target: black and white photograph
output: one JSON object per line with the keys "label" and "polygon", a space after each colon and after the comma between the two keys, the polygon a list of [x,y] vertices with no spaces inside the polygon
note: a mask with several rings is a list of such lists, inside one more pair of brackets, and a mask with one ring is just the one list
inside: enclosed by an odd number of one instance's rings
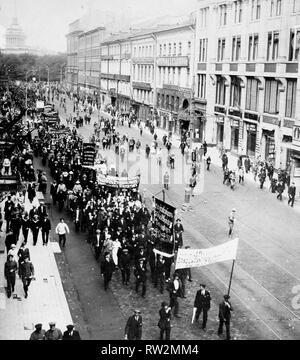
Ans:
{"label": "black and white photograph", "polygon": [[[232,344],[256,340],[300,340],[300,0],[0,0],[0,340],[98,340],[97,354],[117,358],[158,355],[197,355],[201,353],[201,341],[214,340]],[[122,347],[111,345],[119,340]],[[169,340],[180,345],[169,345]]]}

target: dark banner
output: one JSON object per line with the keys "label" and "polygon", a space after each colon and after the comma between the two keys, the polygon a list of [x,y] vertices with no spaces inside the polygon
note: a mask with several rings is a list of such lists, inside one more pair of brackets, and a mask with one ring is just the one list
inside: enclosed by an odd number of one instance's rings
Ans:
{"label": "dark banner", "polygon": [[156,198],[155,199],[155,225],[157,237],[161,243],[162,249],[168,252],[173,252],[173,231],[175,219],[175,214],[176,208]]}
{"label": "dark banner", "polygon": [[92,143],[85,143],[84,142],[83,147],[82,166],[93,166],[94,164],[95,159],[96,155],[96,144]]}

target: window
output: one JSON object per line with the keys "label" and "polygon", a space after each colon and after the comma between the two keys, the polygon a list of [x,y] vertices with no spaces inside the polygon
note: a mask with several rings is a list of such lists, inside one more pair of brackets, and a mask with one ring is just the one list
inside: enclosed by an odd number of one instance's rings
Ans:
{"label": "window", "polygon": [[197,94],[198,98],[206,99],[206,75],[204,74],[198,74],[198,90]]}
{"label": "window", "polygon": [[158,72],[159,70],[159,84],[162,84],[161,77],[161,68],[160,66]]}
{"label": "window", "polygon": [[187,55],[190,55],[191,53],[191,43],[192,42],[188,41],[187,48]]}
{"label": "window", "polygon": [[168,56],[171,56],[172,54],[172,46],[170,42],[168,45],[168,50],[169,48],[168,52]]}
{"label": "window", "polygon": [[225,50],[225,39],[218,39],[218,48],[217,61],[219,62],[224,60]]}
{"label": "window", "polygon": [[223,105],[225,105],[226,93],[225,78],[219,75],[217,75],[216,93],[216,104]]}
{"label": "window", "polygon": [[186,87],[189,87],[190,83],[190,68],[187,68],[187,72],[186,83]]}
{"label": "window", "polygon": [[181,68],[178,68],[178,86],[180,86],[181,74]]}
{"label": "window", "polygon": [[300,0],[293,0],[293,13],[298,12],[300,12]]}
{"label": "window", "polygon": [[251,20],[256,20],[260,19],[261,11],[261,0],[252,0],[251,5]]}
{"label": "window", "polygon": [[162,50],[163,52],[162,45],[160,45],[159,48],[160,49],[159,52],[159,56],[162,56]]}
{"label": "window", "polygon": [[279,42],[279,33],[278,31],[268,32],[267,56],[267,61],[277,60],[278,56]]}
{"label": "window", "polygon": [[271,0],[270,5],[270,17],[274,16],[274,9],[275,3],[274,5],[275,0]]}
{"label": "window", "polygon": [[199,57],[199,62],[206,62],[207,60],[207,45],[208,39],[200,39]]}
{"label": "window", "polygon": [[225,4],[223,4],[219,6],[219,15],[220,13],[219,24],[221,26],[225,26],[227,23],[227,5]]}
{"label": "window", "polygon": [[239,36],[234,36],[232,42],[232,61],[238,61],[240,57],[241,45],[241,37]]}
{"label": "window", "polygon": [[265,97],[264,112],[272,114],[278,114],[279,112],[279,98],[280,100],[279,83],[274,79],[266,79],[265,90]]}
{"label": "window", "polygon": [[248,55],[248,61],[251,61],[256,60],[258,52],[258,44],[259,36],[256,34],[251,34],[250,36],[249,34],[249,38]]}
{"label": "window", "polygon": [[173,56],[176,56],[177,51],[176,47],[176,43],[174,43],[173,46]]}
{"label": "window", "polygon": [[280,16],[281,14],[281,0],[276,0],[276,16]]}
{"label": "window", "polygon": [[210,8],[206,7],[208,8],[202,8],[200,11],[200,28],[205,28],[207,25],[207,19],[208,9]]}
{"label": "window", "polygon": [[163,48],[164,47],[163,57],[164,56],[166,56],[167,50],[166,44],[164,44]]}
{"label": "window", "polygon": [[176,68],[174,67],[173,66],[173,71],[172,84],[175,85],[176,72]]}
{"label": "window", "polygon": [[136,56],[137,50],[136,46],[135,48],[134,46],[134,56]]}
{"label": "window", "polygon": [[230,106],[235,107],[239,107],[241,104],[241,83],[239,78],[234,76],[231,79],[230,99]]}
{"label": "window", "polygon": [[295,118],[296,98],[297,84],[297,80],[295,79],[288,79],[287,82],[286,101],[286,103],[285,116],[291,118]]}
{"label": "window", "polygon": [[[300,41],[300,29],[292,29],[290,32],[289,52],[289,61],[298,61],[299,57]],[[296,37],[295,35],[296,33]]]}
{"label": "window", "polygon": [[242,1],[240,0],[236,0],[238,1],[234,1],[234,23],[241,23],[242,21]]}
{"label": "window", "polygon": [[252,111],[258,111],[258,107],[259,89],[259,82],[254,78],[250,77],[247,79],[246,98],[246,109]]}
{"label": "window", "polygon": [[182,54],[182,43],[179,43],[178,55],[181,56]]}

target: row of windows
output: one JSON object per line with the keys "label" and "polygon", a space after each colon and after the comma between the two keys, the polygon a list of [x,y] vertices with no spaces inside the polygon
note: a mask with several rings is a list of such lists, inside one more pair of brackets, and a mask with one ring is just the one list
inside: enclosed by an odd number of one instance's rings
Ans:
{"label": "row of windows", "polygon": [[189,87],[190,83],[190,70],[191,69],[187,68],[186,73],[185,83],[183,84],[181,82],[185,80],[182,77],[182,72],[180,67],[159,67],[158,78],[158,83],[161,84],[165,84]]}
{"label": "row of windows", "polygon": [[147,46],[135,46],[133,51],[134,57],[153,57],[153,54],[154,46],[150,45],[145,45]]}
{"label": "row of windows", "polygon": [[[265,80],[264,103],[264,113],[275,114],[275,115],[279,113],[280,90],[280,84],[277,80],[270,78]],[[246,95],[246,99],[245,110],[258,111],[259,89],[259,82],[254,78],[247,78]],[[295,118],[297,81],[296,79],[287,79],[285,116],[291,118]],[[240,79],[236,77],[231,77],[230,96],[230,106],[237,107],[241,107],[241,97],[242,89]],[[216,94],[216,103],[222,105],[226,105],[226,80],[224,77],[217,75]],[[205,93],[206,75],[198,75],[198,97],[205,97]]]}
{"label": "row of windows", "polygon": [[179,109],[180,101],[179,97],[171,96],[163,94],[158,93],[157,96],[157,106],[165,109],[170,110],[177,112]]}
{"label": "row of windows", "polygon": [[[177,45],[177,43],[160,44],[159,47],[159,56],[181,56],[182,54],[182,44],[180,41]],[[190,55],[191,53],[191,49],[192,45],[191,41],[188,41],[187,44],[187,51],[186,55]]]}
{"label": "row of windows", "polygon": [[[300,12],[300,0],[269,0],[267,8],[268,16],[272,17],[277,16],[281,16],[283,7],[292,2],[291,8],[293,13]],[[234,23],[241,23],[243,20],[244,7],[245,1],[241,0],[233,1],[232,12],[232,18]],[[262,0],[249,0],[251,8],[251,20],[257,20],[261,19]],[[219,26],[226,26],[228,23],[228,14],[229,6],[226,4],[222,4],[218,6],[218,20]],[[204,28],[207,26],[207,22],[209,14],[209,8],[207,7],[200,10],[199,24],[200,28]]]}
{"label": "row of windows", "polygon": [[[272,31],[268,33],[266,55],[266,61],[275,61],[278,59],[279,51],[279,31]],[[288,61],[296,61],[299,59],[300,39],[300,29],[291,29],[290,34]],[[253,61],[257,59],[258,54],[259,38],[259,34],[250,34],[248,40],[248,61]],[[239,61],[241,54],[241,36],[233,36],[232,39],[231,49],[232,49],[231,57],[231,61]],[[218,38],[217,57],[217,61],[224,61],[225,57],[226,39],[224,38]],[[207,47],[207,39],[201,39],[200,42],[199,61],[206,61]],[[203,42],[205,45],[203,48]]]}
{"label": "row of windows", "polygon": [[134,65],[133,68],[133,79],[136,81],[143,81],[150,82],[154,80],[154,75],[153,66],[149,65]]}

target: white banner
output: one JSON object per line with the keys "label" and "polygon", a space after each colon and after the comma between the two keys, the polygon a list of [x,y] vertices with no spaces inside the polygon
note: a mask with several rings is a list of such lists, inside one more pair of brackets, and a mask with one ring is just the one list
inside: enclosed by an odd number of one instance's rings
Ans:
{"label": "white banner", "polygon": [[215,263],[230,260],[235,260],[237,251],[238,244],[239,238],[229,241],[224,244],[206,249],[179,249],[178,251],[175,270],[179,269],[188,268],[193,268],[197,267],[206,266]]}
{"label": "white banner", "polygon": [[156,249],[153,249],[153,252],[158,255],[160,255],[164,257],[170,258],[174,256],[174,254],[170,254],[163,252],[160,251]]}

